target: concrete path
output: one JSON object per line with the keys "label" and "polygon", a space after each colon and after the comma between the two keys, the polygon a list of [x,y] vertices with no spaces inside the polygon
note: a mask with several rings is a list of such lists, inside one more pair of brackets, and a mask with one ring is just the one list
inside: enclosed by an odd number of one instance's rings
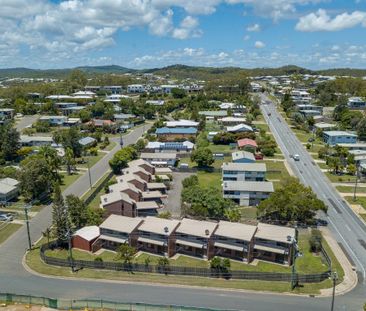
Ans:
{"label": "concrete path", "polygon": [[[344,278],[342,282],[336,286],[336,295],[344,294],[352,290],[357,284],[358,280],[357,275],[354,269],[341,248],[337,242],[332,236],[328,228],[322,227],[320,230],[324,238],[332,250],[337,259],[341,265],[344,271]],[[332,288],[331,288],[321,290],[321,295],[328,296],[332,294]]]}

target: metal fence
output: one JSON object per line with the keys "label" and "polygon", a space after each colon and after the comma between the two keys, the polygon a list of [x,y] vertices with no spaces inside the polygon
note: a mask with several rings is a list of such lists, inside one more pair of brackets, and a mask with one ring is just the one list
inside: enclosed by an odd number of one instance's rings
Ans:
{"label": "metal fence", "polygon": [[[127,264],[120,262],[115,262],[93,261],[64,259],[47,256],[44,252],[48,249],[56,248],[58,244],[52,243],[42,245],[40,249],[40,254],[41,258],[46,264],[67,267],[71,267],[72,266],[77,269],[87,268],[94,269],[121,271],[131,273],[135,272],[171,275],[196,276],[202,277],[215,278],[246,280],[278,281],[283,282],[291,282],[294,276],[290,273],[278,273],[236,270],[228,271],[217,269],[164,265],[139,264],[135,263]],[[313,274],[300,274],[296,273],[295,278],[302,283],[318,283],[330,277],[330,270],[328,270],[323,273]]]}
{"label": "metal fence", "polygon": [[88,195],[84,200],[86,205],[90,204],[93,200],[105,186],[111,179],[113,176],[114,175],[112,171],[105,177],[104,177],[103,181],[94,188],[93,187],[93,191],[89,194]]}
{"label": "metal fence", "polygon": [[101,299],[84,299],[78,300],[49,298],[26,295],[22,295],[6,293],[0,293],[0,301],[8,304],[17,303],[28,305],[39,305],[62,310],[72,310],[91,309],[123,311],[160,311],[164,310],[175,311],[231,311],[227,309],[223,310],[183,306],[175,305],[159,305],[142,303],[118,302]]}

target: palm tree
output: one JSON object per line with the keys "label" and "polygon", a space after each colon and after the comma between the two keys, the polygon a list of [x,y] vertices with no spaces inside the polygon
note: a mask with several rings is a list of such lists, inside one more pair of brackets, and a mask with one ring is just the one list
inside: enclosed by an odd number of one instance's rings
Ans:
{"label": "palm tree", "polygon": [[67,168],[67,174],[70,175],[71,175],[71,170],[72,168],[75,164],[74,154],[71,148],[66,148],[65,151],[65,161]]}

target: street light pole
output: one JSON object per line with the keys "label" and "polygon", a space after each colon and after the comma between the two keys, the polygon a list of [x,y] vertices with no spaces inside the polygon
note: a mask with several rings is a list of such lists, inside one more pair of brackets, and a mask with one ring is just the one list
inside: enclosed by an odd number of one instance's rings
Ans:
{"label": "street light pole", "polygon": [[332,275],[333,286],[332,297],[331,307],[331,311],[334,311],[335,293],[336,282],[338,278],[337,272],[333,272]]}
{"label": "street light pole", "polygon": [[69,256],[70,264],[72,272],[75,272],[73,260],[72,246],[71,237],[71,230],[69,221],[68,216],[68,207],[66,204],[66,208],[65,210],[67,219],[66,221],[67,231],[68,245]]}
{"label": "street light pole", "polygon": [[90,170],[89,159],[87,162],[88,173],[90,186],[90,191],[92,189],[92,185],[91,174]]}
{"label": "street light pole", "polygon": [[358,183],[359,171],[359,166],[356,162],[356,174],[355,183],[354,190],[353,201],[356,201],[357,197],[356,198],[357,188]]}
{"label": "street light pole", "polygon": [[28,250],[31,250],[32,248],[32,244],[30,234],[29,220],[28,213],[28,209],[32,208],[30,207],[32,206],[26,205],[24,207],[26,222],[27,229],[28,243]]}

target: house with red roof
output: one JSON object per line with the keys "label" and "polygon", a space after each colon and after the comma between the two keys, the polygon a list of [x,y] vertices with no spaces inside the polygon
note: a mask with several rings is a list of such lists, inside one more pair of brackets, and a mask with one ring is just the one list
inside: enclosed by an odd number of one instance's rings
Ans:
{"label": "house with red roof", "polygon": [[238,148],[241,149],[255,153],[258,147],[258,146],[255,140],[246,138],[245,138],[237,141]]}

